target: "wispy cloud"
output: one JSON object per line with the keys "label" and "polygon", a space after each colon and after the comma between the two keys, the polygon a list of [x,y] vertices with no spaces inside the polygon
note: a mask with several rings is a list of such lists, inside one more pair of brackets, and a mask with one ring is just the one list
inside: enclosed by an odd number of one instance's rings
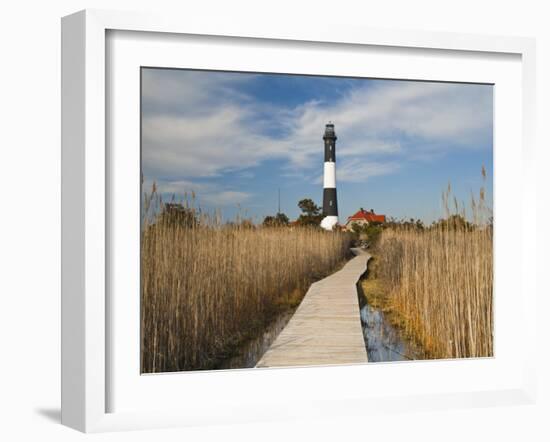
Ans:
{"label": "wispy cloud", "polygon": [[[285,169],[282,174],[316,176],[316,169],[322,157],[322,132],[327,121],[335,121],[338,138],[338,181],[357,182],[376,176],[395,173],[406,162],[420,158],[424,160],[453,149],[479,149],[492,143],[492,90],[487,86],[435,83],[388,81],[353,82],[354,86],[338,93],[337,98],[329,103],[322,100],[312,100],[290,107],[259,101],[247,88],[256,78],[248,75],[161,70],[145,70],[143,76],[143,166],[145,176],[165,182],[167,192],[177,192],[190,187],[179,179],[219,176],[229,171],[243,171],[243,177],[254,173],[254,168],[271,159],[279,159]],[[204,201],[214,204],[244,202],[249,194],[233,189],[214,189],[198,186],[195,190]]]}
{"label": "wispy cloud", "polygon": [[[399,164],[390,162],[383,162],[365,161],[359,158],[353,158],[349,159],[345,159],[340,162],[337,169],[337,182],[365,182],[374,177],[394,173],[399,169]],[[323,182],[323,175],[317,175],[314,181],[315,184],[319,184]]]}
{"label": "wispy cloud", "polygon": [[393,173],[399,169],[399,165],[397,163],[387,162],[366,162],[356,158],[348,160],[344,160],[338,168],[338,180],[346,182],[364,182],[374,177]]}
{"label": "wispy cloud", "polygon": [[436,83],[386,81],[354,89],[330,107],[317,103],[309,103],[295,110],[293,131],[290,137],[294,146],[299,146],[299,152],[289,152],[289,159],[295,166],[306,167],[311,156],[319,154],[319,133],[329,119],[335,122],[339,138],[338,155],[346,157],[359,156],[365,158],[370,156],[397,155],[406,156],[412,153],[411,148],[414,144],[414,154],[460,148],[478,148],[490,141],[492,122],[492,92],[487,86]]}
{"label": "wispy cloud", "polygon": [[197,71],[185,71],[177,69],[142,69],[142,99],[143,109],[146,114],[169,114],[173,115],[184,114],[190,111],[196,116],[201,115],[207,115],[221,102],[244,102],[250,98],[239,91],[239,86],[251,80],[251,76],[245,76],[237,74]]}
{"label": "wispy cloud", "polygon": [[251,198],[251,194],[246,192],[236,191],[221,191],[213,193],[207,193],[202,196],[204,202],[213,206],[218,207],[236,206],[244,203]]}
{"label": "wispy cloud", "polygon": [[[209,182],[199,182],[187,180],[180,180],[168,181],[162,180],[158,181],[154,180],[157,187],[157,192],[167,198],[174,196],[194,199],[199,206],[204,204],[219,208],[226,207],[235,207],[248,201],[254,194],[233,189]],[[148,180],[144,182],[143,187],[147,192],[151,189],[154,181]]]}
{"label": "wispy cloud", "polygon": [[255,128],[243,123],[248,117],[248,110],[223,104],[206,116],[151,115],[144,118],[143,125],[143,160],[145,174],[151,176],[175,176],[196,177],[217,175],[226,170],[235,170],[253,167],[266,159],[282,155],[283,145],[255,131]]}

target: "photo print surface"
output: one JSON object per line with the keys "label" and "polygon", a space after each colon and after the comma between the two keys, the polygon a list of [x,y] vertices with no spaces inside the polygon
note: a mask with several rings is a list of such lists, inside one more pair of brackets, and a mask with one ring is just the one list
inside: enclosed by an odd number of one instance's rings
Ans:
{"label": "photo print surface", "polygon": [[493,356],[493,85],[481,84],[153,68],[141,68],[141,372],[152,373],[204,370],[330,365]]}

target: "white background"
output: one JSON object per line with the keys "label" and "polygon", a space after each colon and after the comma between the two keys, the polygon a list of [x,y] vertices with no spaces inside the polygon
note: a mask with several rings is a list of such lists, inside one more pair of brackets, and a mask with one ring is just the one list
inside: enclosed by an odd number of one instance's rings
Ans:
{"label": "white background", "polygon": [[[485,391],[521,388],[523,372],[523,357],[518,357],[517,349],[527,342],[521,306],[516,295],[522,288],[520,275],[513,262],[498,252],[507,249],[509,254],[520,256],[521,248],[519,242],[510,242],[510,234],[518,223],[506,214],[516,211],[522,188],[514,180],[516,166],[521,164],[521,102],[521,66],[519,57],[506,55],[487,55],[481,60],[478,54],[420,50],[383,50],[357,46],[343,50],[336,45],[280,44],[234,40],[231,45],[217,39],[203,39],[117,31],[110,34],[108,48],[110,63],[108,70],[110,97],[107,105],[110,111],[109,152],[110,212],[110,316],[112,320],[110,331],[110,393],[108,397],[108,411],[117,413],[134,411],[175,410],[186,416],[204,415],[232,420],[228,407],[239,408],[250,421],[261,420],[260,415],[273,416],[275,407],[314,409],[319,401],[340,400],[339,411],[344,409],[342,398],[373,398],[380,405],[380,396],[401,397],[401,404],[416,395]],[[368,363],[366,367],[322,367],[287,370],[231,371],[223,373],[184,373],[167,376],[140,376],[139,303],[139,246],[140,223],[139,148],[140,121],[139,104],[140,66],[189,67],[235,70],[254,69],[261,72],[323,73],[378,78],[429,79],[495,83],[494,125],[495,151],[494,203],[495,215],[495,281],[495,359],[440,361],[434,363],[377,365]]]}
{"label": "white background", "polygon": [[[3,5],[0,14],[1,50],[0,91],[0,188],[2,192],[0,227],[0,438],[4,440],[82,440],[85,436],[59,425],[60,279],[60,31],[59,20],[61,16],[86,7],[140,10],[168,8],[184,20],[192,20],[193,14],[238,17],[242,20],[320,21],[329,25],[333,22],[378,27],[535,36],[537,40],[538,111],[539,189],[547,198],[539,197],[539,220],[548,219],[548,191],[549,177],[547,172],[549,137],[546,128],[550,119],[549,85],[543,80],[550,78],[550,14],[543,9],[544,2],[530,1],[515,2],[463,0],[459,2],[413,1],[302,2],[281,0],[268,2],[225,1],[173,2],[157,0],[154,5],[144,1],[61,1],[43,2],[23,0]],[[402,440],[549,440],[550,432],[547,426],[550,407],[548,340],[549,328],[545,320],[550,308],[547,296],[541,296],[539,302],[539,403],[533,406],[371,415],[363,420],[356,417],[331,420],[241,425],[180,430],[149,431],[88,436],[98,440],[258,440],[306,439],[329,440],[367,439]],[[549,261],[545,254],[548,244],[548,234],[539,224],[539,294],[550,294],[548,282],[542,279]]]}

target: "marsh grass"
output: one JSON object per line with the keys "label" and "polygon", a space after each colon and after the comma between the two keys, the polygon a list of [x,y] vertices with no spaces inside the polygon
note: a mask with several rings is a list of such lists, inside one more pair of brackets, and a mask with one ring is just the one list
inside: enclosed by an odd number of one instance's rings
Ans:
{"label": "marsh grass", "polygon": [[215,368],[220,359],[227,357],[235,347],[261,330],[281,311],[299,303],[311,283],[329,274],[348,256],[350,238],[346,233],[329,233],[317,228],[257,227],[243,219],[230,223],[223,223],[218,215],[208,216],[188,204],[184,204],[186,215],[173,222],[158,214],[163,214],[163,203],[156,197],[157,216],[149,215],[155,199],[155,188],[152,193],[144,196],[144,214],[141,238],[141,371],[151,373]]}
{"label": "marsh grass", "polygon": [[[492,213],[485,203],[485,190],[482,186],[478,198],[472,197],[470,205],[472,222],[464,222],[466,211],[451,195],[451,186],[442,195],[447,221],[436,223],[429,229],[393,228],[384,231],[377,246],[376,278],[380,278],[379,293],[385,293],[384,305],[395,313],[398,321],[408,335],[421,344],[428,358],[453,358],[484,357],[493,356],[493,242]],[[449,209],[450,200],[454,207]],[[484,168],[481,173],[486,177]]]}

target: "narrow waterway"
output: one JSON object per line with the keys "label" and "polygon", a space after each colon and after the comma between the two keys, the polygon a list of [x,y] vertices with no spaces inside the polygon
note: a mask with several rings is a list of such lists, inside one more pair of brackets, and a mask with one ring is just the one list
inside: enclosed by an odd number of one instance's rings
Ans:
{"label": "narrow waterway", "polygon": [[413,343],[403,337],[399,330],[390,323],[385,314],[381,310],[374,308],[368,304],[368,300],[364,294],[361,285],[361,281],[358,282],[357,287],[360,306],[360,314],[366,348],[369,362],[380,362],[399,361],[419,359],[420,353]]}

